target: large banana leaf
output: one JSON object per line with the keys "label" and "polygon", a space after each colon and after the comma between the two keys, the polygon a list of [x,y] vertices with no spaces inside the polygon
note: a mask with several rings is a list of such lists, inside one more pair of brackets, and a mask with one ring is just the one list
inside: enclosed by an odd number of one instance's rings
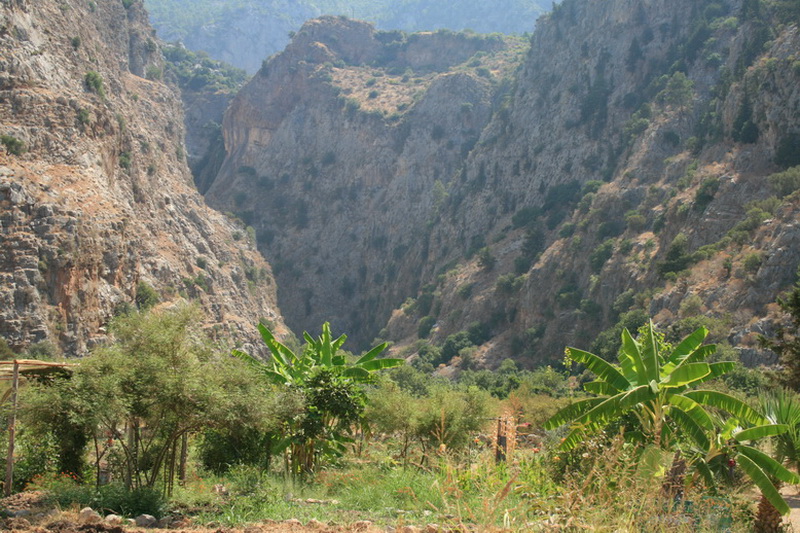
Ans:
{"label": "large banana leaf", "polygon": [[677,394],[672,394],[668,396],[667,401],[670,405],[674,406],[682,411],[701,427],[709,431],[714,430],[714,423],[711,417],[701,404],[685,396]]}
{"label": "large banana leaf", "polygon": [[545,430],[551,430],[570,422],[595,406],[602,402],[605,398],[587,398],[568,405],[562,409],[545,422],[543,426]]}
{"label": "large banana leaf", "polygon": [[[642,359],[641,354],[640,346],[632,336],[627,328],[623,328],[622,335],[622,353],[627,356],[632,365],[632,370],[640,384],[649,381],[647,372]],[[626,373],[626,377],[630,381],[631,377]]]}
{"label": "large banana leaf", "polygon": [[644,332],[644,338],[641,342],[642,346],[642,357],[648,380],[655,381],[659,381],[660,377],[660,369],[661,363],[658,350],[658,345],[654,333],[654,326],[651,320]]}
{"label": "large banana leaf", "polygon": [[284,384],[288,381],[286,375],[271,369],[261,361],[254,358],[245,352],[238,350],[232,350],[232,355],[248,364],[255,371],[263,375],[272,382],[276,384]]}
{"label": "large banana leaf", "polygon": [[669,416],[680,428],[684,434],[688,435],[695,444],[702,450],[707,450],[710,445],[706,430],[702,427],[691,417],[685,412],[680,409],[676,408],[669,411]]}
{"label": "large banana leaf", "polygon": [[359,365],[373,360],[384,351],[385,351],[388,346],[388,343],[383,343],[376,346],[360,357],[354,364]]}
{"label": "large banana leaf", "polygon": [[258,323],[258,329],[264,341],[276,362],[283,366],[288,367],[293,365],[296,359],[295,354],[287,347],[278,341],[267,327],[264,324]]}
{"label": "large banana leaf", "polygon": [[668,357],[668,362],[662,368],[662,373],[668,373],[702,345],[702,343],[708,334],[708,330],[704,327],[701,327],[688,336],[680,343],[673,350]]}
{"label": "large banana leaf", "polygon": [[763,452],[750,446],[742,445],[737,445],[736,448],[739,454],[739,460],[743,455],[759,466],[758,467],[770,476],[787,483],[795,484],[800,483],[800,478],[795,474],[773,459]]}
{"label": "large banana leaf", "polygon": [[712,372],[707,363],[689,363],[677,366],[674,370],[661,380],[661,385],[668,388],[682,387],[691,384],[700,380]]}
{"label": "large banana leaf", "polygon": [[596,380],[594,381],[588,382],[583,385],[584,390],[587,392],[599,395],[610,395],[619,392],[611,386],[606,382],[601,380]]}
{"label": "large banana leaf", "polygon": [[575,419],[575,423],[587,423],[599,424],[607,422],[614,418],[618,418],[635,405],[651,400],[655,397],[648,385],[643,385],[631,390],[619,393],[614,396],[603,399],[603,401]]}
{"label": "large banana leaf", "polygon": [[697,385],[721,376],[735,369],[738,363],[731,361],[724,361],[720,362],[709,363],[710,372],[708,375],[693,383],[693,385]]}
{"label": "large banana leaf", "polygon": [[783,515],[788,514],[790,510],[788,505],[784,500],[767,475],[758,465],[746,456],[739,454],[737,458],[738,463],[744,471],[761,491],[768,501]]}
{"label": "large banana leaf", "polygon": [[685,359],[684,359],[683,363],[690,363],[704,361],[707,357],[716,352],[716,345],[712,344],[702,346],[693,352]]}
{"label": "large banana leaf", "polygon": [[574,348],[570,347],[567,350],[567,355],[574,361],[583,364],[600,378],[608,383],[618,391],[623,391],[629,388],[631,384],[627,380],[616,367],[594,354]]}
{"label": "large banana leaf", "polygon": [[782,434],[789,430],[789,426],[782,424],[768,424],[750,428],[734,433],[733,436],[737,441],[741,442],[761,439]]}
{"label": "large banana leaf", "polygon": [[770,422],[745,403],[729,395],[717,391],[707,390],[698,390],[683,393],[684,396],[694,400],[699,403],[704,405],[721,409],[751,424],[758,425],[763,425]]}
{"label": "large banana leaf", "polygon": [[376,359],[360,364],[354,365],[358,368],[360,368],[370,372],[400,366],[406,362],[402,359],[390,358],[384,358],[382,359]]}

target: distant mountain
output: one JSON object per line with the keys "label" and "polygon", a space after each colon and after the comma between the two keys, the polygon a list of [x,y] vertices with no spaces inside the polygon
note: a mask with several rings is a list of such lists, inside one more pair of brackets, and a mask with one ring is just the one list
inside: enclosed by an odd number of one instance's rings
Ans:
{"label": "distant mountain", "polygon": [[265,58],[280,51],[288,44],[290,32],[297,31],[306,20],[323,15],[342,15],[375,23],[379,29],[400,29],[406,31],[420,31],[444,29],[457,30],[469,29],[483,33],[524,33],[533,30],[536,18],[552,7],[553,0],[499,0],[492,2],[473,0],[411,0],[391,1],[387,0],[367,1],[321,0],[146,0],[152,23],[162,39],[169,41],[181,40],[189,49],[206,51],[213,58],[222,60],[253,73],[258,69]]}

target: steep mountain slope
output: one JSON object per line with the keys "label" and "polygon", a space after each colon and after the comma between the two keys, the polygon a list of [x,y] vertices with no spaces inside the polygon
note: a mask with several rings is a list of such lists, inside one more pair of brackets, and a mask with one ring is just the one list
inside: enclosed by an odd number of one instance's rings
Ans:
{"label": "steep mountain slope", "polygon": [[[798,71],[794,65],[799,44],[796,25],[771,24],[780,14],[757,2],[620,2],[567,1],[539,25],[507,111],[497,113],[470,157],[461,183],[452,184],[452,216],[435,227],[432,242],[444,244],[459,234],[464,244],[481,236],[499,265],[490,270],[469,264],[441,282],[438,340],[477,321],[495,337],[483,348],[491,353],[557,358],[564,341],[587,345],[600,330],[616,322],[620,313],[640,309],[667,324],[701,313],[717,320],[717,339],[727,338],[739,347],[753,348],[754,334],[767,326],[759,322],[779,290],[790,283],[800,259],[797,197],[778,201],[766,177],[790,162],[775,163],[778,151],[797,144],[799,121]],[[468,306],[448,295],[474,283]],[[519,277],[497,279],[508,272]]]}
{"label": "steep mountain slope", "polygon": [[[383,335],[397,342],[396,349],[410,355],[428,343],[450,345],[431,362],[447,362],[458,353],[459,338],[480,346],[475,356],[489,364],[510,355],[531,364],[559,359],[564,342],[585,344],[619,320],[633,326],[648,314],[683,329],[700,313],[714,322],[716,338],[729,340],[751,359],[763,356],[754,347],[755,333],[769,329],[769,303],[791,282],[800,257],[797,195],[775,189],[767,177],[800,161],[799,39],[793,3],[760,1],[568,0],[540,21],[520,70],[505,83],[490,54],[469,60],[462,44],[444,49],[435,39],[465,39],[442,34],[403,37],[334,18],[307,23],[284,53],[271,60],[234,100],[223,126],[228,157],[209,197],[214,204],[237,210],[257,229],[260,247],[276,266],[281,304],[291,325],[307,327],[329,318],[363,342],[377,334],[390,309],[412,296],[393,316]],[[463,71],[430,75],[466,60]],[[421,72],[397,79],[407,66]]]}
{"label": "steep mountain slope", "polygon": [[324,15],[343,15],[376,23],[379,28],[415,31],[444,29],[457,30],[471,29],[480,32],[524,33],[532,30],[536,17],[552,7],[552,0],[501,0],[494,2],[480,2],[473,0],[437,0],[369,1],[335,0],[312,1],[306,0],[240,0],[221,2],[206,0],[146,0],[151,17],[160,37],[167,41],[181,40],[191,50],[204,50],[212,56],[253,73],[259,69],[263,59],[283,49],[289,41],[289,34],[298,30],[306,20]]}
{"label": "steep mountain slope", "polygon": [[[237,96],[225,116],[223,131],[229,156],[207,196],[212,205],[235,212],[256,229],[261,248],[274,264],[284,312],[294,330],[313,329],[328,319],[364,344],[383,326],[391,308],[418,289],[426,253],[414,239],[427,232],[426,218],[443,200],[430,193],[433,188],[444,193],[443,183],[455,172],[491,116],[494,75],[501,79],[522,49],[519,44],[501,39],[443,32],[405,36],[399,32],[376,33],[371,25],[332,16],[307,23],[284,52],[273,60]],[[470,67],[462,64],[475,54],[485,54]]]}
{"label": "steep mountain slope", "polygon": [[283,328],[277,309],[270,269],[249,242],[244,229],[207,207],[193,186],[184,158],[182,109],[175,91],[157,80],[163,68],[160,52],[140,1],[12,0],[0,5],[0,129],[4,146],[0,150],[0,333],[17,351],[46,340],[57,344],[69,355],[80,355],[105,338],[105,327],[113,314],[160,293],[162,301],[182,296],[198,301],[206,313],[211,332],[241,341],[254,338],[254,325],[262,316]]}

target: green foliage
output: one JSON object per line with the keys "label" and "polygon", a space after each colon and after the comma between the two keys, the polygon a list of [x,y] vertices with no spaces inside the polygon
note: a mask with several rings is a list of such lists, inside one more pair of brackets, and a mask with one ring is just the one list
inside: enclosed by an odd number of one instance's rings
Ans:
{"label": "green foliage", "polygon": [[122,151],[119,156],[119,164],[122,169],[128,170],[131,168],[132,162],[131,153],[127,151]]}
{"label": "green foliage", "polygon": [[277,450],[286,450],[291,472],[296,475],[313,473],[320,458],[332,458],[341,455],[354,423],[360,419],[366,400],[359,384],[372,382],[376,371],[403,365],[403,359],[377,358],[387,347],[386,343],[376,346],[353,362],[348,362],[347,354],[339,352],[347,338],[345,334],[333,339],[329,323],[324,323],[321,336],[314,338],[304,331],[306,344],[301,353],[297,353],[280,342],[264,324],[259,324],[258,329],[270,353],[271,359],[266,363],[238,350],[233,351],[234,356],[246,362],[254,372],[270,383],[299,392],[306,397],[306,406],[302,416],[296,416],[285,423],[281,443],[277,446]]}
{"label": "green foliage", "polygon": [[523,276],[518,276],[513,273],[499,276],[495,283],[495,288],[498,293],[502,295],[507,296],[517,293],[520,289],[525,279]]}
{"label": "green foliage", "polygon": [[[680,450],[684,461],[713,489],[717,483],[712,471],[727,468],[728,458],[734,458],[744,474],[752,480],[766,498],[784,515],[790,510],[774,486],[773,477],[788,483],[800,483],[800,478],[766,455],[750,446],[750,442],[785,433],[787,425],[773,424],[747,404],[729,395],[711,390],[692,390],[698,385],[728,373],[736,366],[733,362],[705,362],[716,349],[713,345],[702,345],[708,331],[701,327],[674,347],[664,342],[663,337],[650,322],[641,328],[636,340],[626,328],[622,333],[622,349],[619,355],[619,365],[611,364],[594,354],[568,347],[565,355],[574,362],[584,365],[596,376],[595,380],[584,384],[584,389],[595,396],[580,400],[560,411],[545,424],[545,428],[552,429],[570,423],[570,431],[559,447],[567,452],[578,446],[610,424],[621,422],[628,425],[631,436],[648,446],[670,452]],[[730,415],[722,420],[711,415],[718,409]]]}
{"label": "green foliage", "polygon": [[102,98],[105,98],[105,92],[103,78],[98,72],[94,71],[88,71],[84,77],[84,82],[88,90],[95,93]]}
{"label": "green foliage", "polygon": [[749,96],[746,92],[744,99],[733,125],[732,137],[734,141],[750,144],[756,143],[760,133],[754,121],[752,107]]}
{"label": "green foliage", "polygon": [[745,271],[751,274],[755,274],[761,266],[763,261],[763,255],[757,252],[753,252],[745,256],[742,264]]}
{"label": "green foliage", "polygon": [[168,73],[176,78],[180,87],[185,90],[197,91],[202,90],[213,92],[234,92],[244,84],[248,77],[246,72],[223,62],[212,59],[203,51],[193,52],[178,44],[171,44],[162,46],[162,51],[167,62],[166,67]]}
{"label": "green foliage", "polygon": [[518,274],[523,274],[527,272],[533,263],[541,253],[544,248],[546,241],[546,237],[544,233],[540,228],[527,230],[522,246],[521,255],[515,259],[515,272]]}
{"label": "green foliage", "polygon": [[47,499],[63,508],[76,507],[89,507],[100,510],[105,513],[112,513],[127,517],[135,517],[141,514],[149,514],[158,518],[164,515],[167,507],[167,503],[161,490],[145,487],[130,489],[120,483],[114,483],[97,487],[92,485],[81,485],[67,475],[63,477],[40,481],[35,488],[48,490],[49,495]]}
{"label": "green foliage", "polygon": [[11,135],[0,135],[0,144],[2,144],[10,154],[14,155],[19,156],[25,153],[27,149],[24,142]]}
{"label": "green foliage", "polygon": [[623,330],[626,329],[633,331],[638,330],[642,325],[646,324],[648,318],[646,313],[640,309],[633,310],[621,313],[618,321],[614,326],[600,333],[596,338],[592,345],[592,351],[596,353],[606,361],[610,361],[615,359],[621,346],[620,338]]}
{"label": "green foliage", "polygon": [[146,79],[151,80],[161,80],[163,76],[163,70],[159,67],[155,65],[149,65],[146,70],[145,75]]}
{"label": "green foliage", "polygon": [[418,327],[418,337],[421,339],[427,338],[436,322],[436,318],[432,316],[426,316],[419,320]]}
{"label": "green foliage", "polygon": [[681,108],[688,106],[692,102],[694,84],[683,72],[679,71],[673,74],[668,80],[665,88],[657,97],[659,100],[672,107]]}
{"label": "green foliage", "polygon": [[0,361],[13,360],[17,354],[9,347],[8,343],[5,338],[0,336]]}
{"label": "green foliage", "polygon": [[720,184],[719,178],[713,177],[709,177],[702,182],[695,195],[695,209],[702,211],[710,204],[719,188]]}
{"label": "green foliage", "polygon": [[140,281],[137,285],[135,298],[134,298],[137,308],[143,311],[150,309],[160,301],[160,296],[154,288],[145,281]]}
{"label": "green foliage", "polygon": [[31,424],[52,428],[57,434],[67,429],[94,443],[99,454],[94,465],[99,477],[100,461],[106,455],[116,478],[125,481],[127,487],[136,489],[161,487],[166,494],[171,491],[176,459],[175,450],[183,436],[210,427],[249,424],[260,427],[275,421],[269,413],[277,411],[243,366],[233,361],[220,359],[198,328],[199,316],[196,308],[185,306],[159,312],[130,314],[114,319],[111,329],[115,342],[98,350],[82,360],[69,379],[50,380],[27,390],[25,415]]}
{"label": "green foliage", "polygon": [[532,227],[535,223],[541,214],[541,209],[530,206],[529,207],[525,207],[517,211],[512,217],[512,223],[514,228],[527,227]]}
{"label": "green foliage", "polygon": [[657,264],[657,271],[663,276],[669,273],[682,271],[690,266],[693,260],[692,256],[688,250],[688,238],[684,233],[679,233],[673,240],[667,250],[664,260]]}
{"label": "green foliage", "polygon": [[794,132],[785,135],[781,138],[775,154],[775,163],[781,167],[785,168],[794,167],[800,165],[800,133]]}
{"label": "green foliage", "polygon": [[607,240],[596,247],[591,253],[589,257],[589,263],[593,271],[597,273],[601,270],[603,266],[613,254],[614,250],[614,240]]}
{"label": "green foliage", "polygon": [[471,340],[470,335],[467,331],[460,331],[447,337],[441,348],[441,351],[437,360],[430,362],[435,366],[442,363],[447,363],[453,358],[457,356],[462,349],[474,346],[476,344]]}
{"label": "green foliage", "polygon": [[770,175],[768,178],[770,185],[779,198],[783,198],[791,194],[800,189],[800,166],[794,166],[784,171]]}
{"label": "green foliage", "polygon": [[495,257],[491,254],[491,250],[487,247],[482,247],[478,252],[478,263],[481,268],[488,271],[493,269],[497,261]]}

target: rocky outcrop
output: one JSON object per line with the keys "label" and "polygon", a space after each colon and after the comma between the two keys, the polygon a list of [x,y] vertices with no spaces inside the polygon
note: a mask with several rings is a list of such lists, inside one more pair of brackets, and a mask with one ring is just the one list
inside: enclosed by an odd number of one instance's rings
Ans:
{"label": "rocky outcrop", "polygon": [[196,300],[204,310],[209,331],[218,337],[244,342],[255,338],[255,324],[262,318],[270,320],[281,330],[270,269],[249,241],[244,227],[207,207],[193,185],[186,165],[181,104],[173,89],[156,80],[163,69],[158,48],[140,2],[134,1],[127,9],[122,2],[38,1],[17,0],[0,5],[0,133],[16,141],[0,151],[0,333],[17,351],[49,339],[69,355],[79,355],[105,339],[107,323],[115,314],[133,306],[138,293],[154,288],[162,300],[181,298]]}

